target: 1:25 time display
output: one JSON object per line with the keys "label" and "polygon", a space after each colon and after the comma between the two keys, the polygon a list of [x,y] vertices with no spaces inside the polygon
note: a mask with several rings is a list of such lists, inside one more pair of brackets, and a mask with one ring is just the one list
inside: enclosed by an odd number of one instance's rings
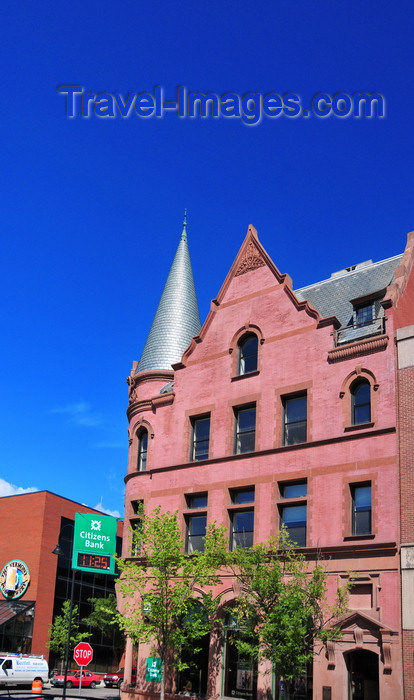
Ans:
{"label": "1:25 time display", "polygon": [[91,568],[94,569],[110,569],[110,556],[81,553],[78,553],[77,564],[78,566]]}

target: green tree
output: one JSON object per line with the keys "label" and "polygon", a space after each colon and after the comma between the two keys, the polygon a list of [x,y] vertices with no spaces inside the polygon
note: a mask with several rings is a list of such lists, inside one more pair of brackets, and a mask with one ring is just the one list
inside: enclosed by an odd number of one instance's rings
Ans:
{"label": "green tree", "polygon": [[110,594],[107,597],[91,598],[87,599],[93,606],[92,612],[87,617],[83,619],[84,623],[94,628],[98,629],[106,636],[111,635],[114,628],[114,626],[119,626],[119,622],[117,616],[117,604],[115,594]]}
{"label": "green tree", "polygon": [[100,631],[107,639],[111,639],[113,648],[119,662],[120,657],[124,646],[124,636],[122,630],[121,632],[117,608],[117,602],[115,594],[110,593],[107,597],[93,598],[87,599],[94,606],[89,616],[83,619],[84,623],[89,626]]}
{"label": "green tree", "polygon": [[[64,661],[68,636],[68,629],[70,613],[70,600],[65,600],[62,606],[62,614],[56,616],[50,628],[50,635],[47,644],[48,648],[60,661],[62,666]],[[78,615],[78,606],[73,604],[70,639],[69,654],[73,649],[77,643],[89,637],[90,633],[79,632],[79,624],[77,623]]]}
{"label": "green tree", "polygon": [[221,581],[218,572],[220,564],[224,561],[226,548],[224,530],[213,525],[209,525],[204,541],[204,551],[197,551],[190,555],[184,553],[184,543],[180,530],[176,513],[166,512],[162,514],[158,507],[150,516],[141,511],[140,527],[134,531],[133,551],[139,552],[139,560],[119,559],[118,565],[122,573],[118,585],[118,589],[123,598],[122,613],[119,617],[122,627],[135,642],[146,642],[151,644],[151,653],[161,658],[161,700],[164,700],[166,665],[182,669],[188,665],[180,662],[181,652],[186,649],[198,651],[196,642],[212,629],[219,600],[213,598],[212,587]]}
{"label": "green tree", "polygon": [[336,622],[347,610],[347,586],[337,588],[335,605],[327,607],[326,600],[327,573],[321,563],[310,564],[289,539],[283,528],[278,536],[248,549],[238,548],[230,556],[230,566],[241,587],[241,592],[233,611],[238,620],[241,632],[236,644],[240,653],[256,661],[269,660],[279,676],[288,679],[300,676],[307,663],[311,661],[319,642],[320,648],[328,641],[340,638],[341,632]]}

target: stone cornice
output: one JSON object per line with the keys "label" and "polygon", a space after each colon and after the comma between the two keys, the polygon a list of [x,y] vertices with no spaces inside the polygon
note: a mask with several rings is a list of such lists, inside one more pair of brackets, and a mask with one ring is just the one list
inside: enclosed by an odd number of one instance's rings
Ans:
{"label": "stone cornice", "polygon": [[127,410],[127,415],[129,422],[131,418],[141,412],[148,411],[154,411],[158,408],[172,404],[174,400],[175,396],[174,392],[168,392],[152,398],[134,402],[130,404]]}
{"label": "stone cornice", "polygon": [[386,333],[381,335],[364,339],[359,341],[338,346],[328,351],[328,362],[335,362],[348,359],[362,355],[371,354],[380,351],[385,350],[388,344],[389,337]]}

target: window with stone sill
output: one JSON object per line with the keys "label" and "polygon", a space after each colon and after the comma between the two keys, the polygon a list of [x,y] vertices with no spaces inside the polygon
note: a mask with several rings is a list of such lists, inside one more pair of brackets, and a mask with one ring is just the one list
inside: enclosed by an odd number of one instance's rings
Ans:
{"label": "window with stone sill", "polygon": [[307,502],[304,500],[307,495],[307,480],[300,480],[298,481],[282,483],[279,485],[280,493],[280,500],[278,505],[280,518],[280,525],[285,527],[292,542],[301,547],[305,547],[307,538]]}
{"label": "window with stone sill", "polygon": [[204,415],[206,416],[195,417],[191,419],[192,430],[191,439],[190,459],[193,461],[200,461],[208,459],[209,455],[210,420],[210,415]]}
{"label": "window with stone sill", "polygon": [[361,378],[363,379],[358,379],[350,386],[351,402],[351,425],[358,425],[371,422],[371,386],[369,380]]}
{"label": "window with stone sill", "polygon": [[241,376],[257,371],[258,365],[258,338],[254,333],[250,333],[243,336],[238,344],[238,375]]}
{"label": "window with stone sill", "polygon": [[351,484],[350,487],[351,492],[352,524],[352,535],[359,536],[370,535],[372,532],[372,490],[370,481],[365,483]]}
{"label": "window with stone sill", "polygon": [[287,396],[282,398],[283,404],[283,445],[291,445],[305,443],[307,439],[307,394],[303,393],[292,396]]}
{"label": "window with stone sill", "polygon": [[255,451],[256,414],[256,404],[234,408],[235,424],[234,453],[237,454],[241,454]]}
{"label": "window with stone sill", "polygon": [[201,514],[191,515],[185,515],[186,525],[186,551],[189,555],[197,551],[204,551],[204,542],[206,533],[207,517],[206,512]]}
{"label": "window with stone sill", "polygon": [[140,431],[138,435],[138,448],[137,471],[145,471],[147,464],[148,442],[148,433],[145,429]]}
{"label": "window with stone sill", "polygon": [[230,551],[234,551],[237,547],[248,548],[253,547],[254,531],[254,509],[234,510],[230,512]]}

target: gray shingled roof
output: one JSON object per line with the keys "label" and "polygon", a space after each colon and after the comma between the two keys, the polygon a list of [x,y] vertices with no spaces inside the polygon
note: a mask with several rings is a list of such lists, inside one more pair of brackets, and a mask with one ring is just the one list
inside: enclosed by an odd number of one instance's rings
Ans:
{"label": "gray shingled roof", "polygon": [[137,372],[154,369],[171,369],[171,365],[180,361],[193,336],[199,333],[201,325],[198,305],[188,247],[186,229],[186,220],[184,220],[183,231],[151,328],[144,347],[138,367]]}
{"label": "gray shingled roof", "polygon": [[308,300],[312,305],[323,317],[336,316],[340,322],[342,326],[347,326],[352,322],[354,306],[349,301],[382,292],[392,281],[395,269],[401,260],[402,254],[376,263],[369,261],[358,266],[354,269],[346,270],[336,273],[326,280],[295,290],[297,297],[301,300]]}

